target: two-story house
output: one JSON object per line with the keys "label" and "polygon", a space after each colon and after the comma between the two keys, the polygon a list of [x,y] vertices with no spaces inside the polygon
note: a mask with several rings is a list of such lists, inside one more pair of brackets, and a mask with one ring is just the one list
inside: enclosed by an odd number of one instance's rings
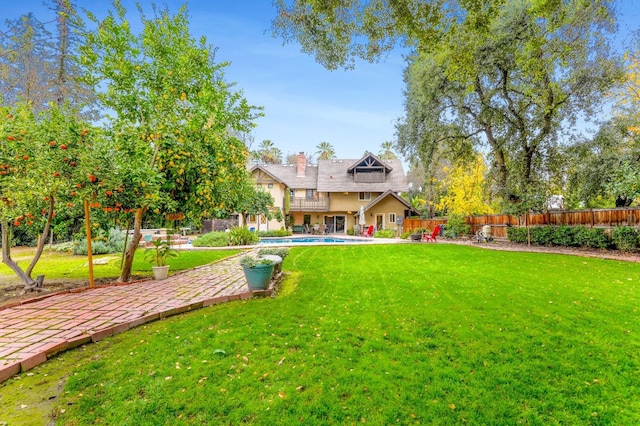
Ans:
{"label": "two-story house", "polygon": [[[289,213],[294,218],[294,230],[320,229],[327,233],[346,233],[349,228],[362,229],[361,222],[367,227],[373,225],[378,229],[395,229],[398,219],[407,217],[415,213],[410,204],[398,195],[408,189],[401,161],[396,159],[383,160],[372,154],[368,154],[358,160],[342,160],[338,159],[320,160],[317,165],[308,164],[304,153],[299,153],[296,165],[276,165],[272,164],[250,165],[249,169],[257,187],[270,192],[275,201],[274,208],[285,210],[285,205],[289,204]],[[257,230],[280,229],[284,223],[258,216],[246,217],[246,225]],[[364,220],[360,219],[360,213],[364,213]]]}

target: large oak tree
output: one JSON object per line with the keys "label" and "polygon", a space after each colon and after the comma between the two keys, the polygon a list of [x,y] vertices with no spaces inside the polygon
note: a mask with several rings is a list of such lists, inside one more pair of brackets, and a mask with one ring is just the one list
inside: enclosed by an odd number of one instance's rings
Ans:
{"label": "large oak tree", "polygon": [[494,191],[505,200],[523,201],[539,190],[545,175],[546,160],[553,156],[562,130],[573,125],[579,117],[593,115],[603,95],[619,78],[619,66],[609,47],[605,35],[614,29],[615,15],[612,0],[518,1],[495,0],[473,1],[434,0],[419,2],[403,0],[393,2],[344,0],[297,0],[290,2],[278,0],[278,14],[273,23],[274,33],[288,40],[298,40],[304,51],[314,54],[318,61],[329,68],[353,66],[355,58],[378,60],[400,42],[413,50],[407,72],[407,90],[406,115],[399,125],[399,143],[403,153],[422,158],[426,169],[445,144],[453,152],[470,152],[465,146],[489,147]]}

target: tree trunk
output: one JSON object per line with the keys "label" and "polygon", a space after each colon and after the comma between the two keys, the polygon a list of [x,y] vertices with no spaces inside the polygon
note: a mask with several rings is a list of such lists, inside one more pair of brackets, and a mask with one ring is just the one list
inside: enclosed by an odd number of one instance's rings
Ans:
{"label": "tree trunk", "polygon": [[142,236],[141,233],[142,217],[144,213],[144,208],[137,208],[135,214],[133,230],[133,234],[125,255],[124,261],[119,279],[122,282],[127,282],[130,280],[133,262],[135,253]]}
{"label": "tree trunk", "polygon": [[507,189],[507,171],[504,150],[494,136],[491,124],[486,124],[484,131],[488,142],[493,152],[495,160],[496,176],[496,184],[498,188],[498,193],[506,199],[508,190]]}
{"label": "tree trunk", "polygon": [[[39,260],[43,252],[46,241],[46,237],[49,233],[51,226],[52,217],[53,217],[55,201],[53,196],[49,195],[49,206],[47,218],[44,230],[41,238],[39,238],[36,250],[34,257],[25,272],[26,275],[33,284],[33,279],[31,278],[31,274],[35,266]],[[27,286],[24,290],[28,290]]]}
{"label": "tree trunk", "polygon": [[1,226],[2,250],[2,260],[23,282],[27,288],[35,285],[35,281],[31,279],[22,270],[17,264],[16,262],[11,259],[10,252],[10,241],[9,234],[10,236],[9,226],[6,221],[2,221]]}

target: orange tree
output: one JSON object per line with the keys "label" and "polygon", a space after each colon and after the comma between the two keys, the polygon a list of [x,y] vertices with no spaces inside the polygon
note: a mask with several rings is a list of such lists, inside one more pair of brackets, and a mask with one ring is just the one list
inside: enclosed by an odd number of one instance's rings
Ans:
{"label": "orange tree", "polygon": [[[0,106],[0,220],[2,232],[2,259],[21,279],[27,289],[35,286],[31,274],[42,253],[54,216],[62,211],[66,214],[79,210],[83,199],[90,199],[94,202],[106,188],[116,186],[118,177],[110,165],[111,151],[95,130],[79,119],[77,112],[65,105],[59,108],[54,103],[36,115],[31,103],[19,103],[12,107]],[[11,234],[21,227],[33,228],[40,235],[34,257],[24,271],[10,256]]]}
{"label": "orange tree", "polygon": [[247,150],[243,143],[232,135],[251,130],[253,120],[258,114],[256,109],[248,105],[241,92],[234,92],[224,78],[225,63],[214,63],[214,52],[204,39],[194,40],[189,32],[186,11],[184,7],[175,15],[155,10],[152,18],[145,18],[141,12],[142,32],[137,35],[132,33],[124,7],[116,0],[112,10],[103,21],[88,13],[88,18],[98,30],[85,36],[86,43],[81,47],[81,61],[88,71],[87,82],[102,91],[98,96],[103,108],[115,114],[105,119],[105,129],[116,150],[126,159],[123,184],[127,207],[135,210],[133,235],[127,249],[120,277],[122,281],[129,281],[135,250],[141,238],[140,231],[144,215],[151,210],[154,214],[183,213],[190,220],[222,215],[238,206],[246,177]]}

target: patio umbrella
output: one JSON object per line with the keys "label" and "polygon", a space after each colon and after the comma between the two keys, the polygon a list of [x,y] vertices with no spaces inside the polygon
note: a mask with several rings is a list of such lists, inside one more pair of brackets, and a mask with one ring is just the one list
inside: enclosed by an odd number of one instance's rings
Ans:
{"label": "patio umbrella", "polygon": [[366,219],[364,210],[364,206],[362,206],[360,207],[359,218],[359,225],[361,226],[361,230],[364,230],[364,226],[366,225]]}

